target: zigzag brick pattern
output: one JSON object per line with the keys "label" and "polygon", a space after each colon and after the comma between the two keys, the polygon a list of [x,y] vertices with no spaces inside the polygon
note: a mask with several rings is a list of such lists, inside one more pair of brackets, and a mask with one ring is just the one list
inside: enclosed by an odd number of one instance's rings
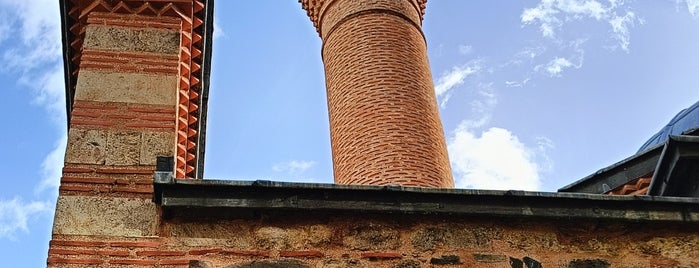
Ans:
{"label": "zigzag brick pattern", "polygon": [[[202,32],[204,4],[201,0],[173,0],[165,1],[125,0],[121,1],[113,0],[70,0],[72,8],[68,12],[72,22],[68,29],[73,36],[71,44],[73,69],[72,80],[76,81],[80,68],[110,68],[117,71],[130,72],[179,74],[177,118],[176,122],[177,130],[176,173],[177,178],[195,178],[195,172],[200,110],[201,72],[203,41]],[[169,59],[143,58],[137,61],[127,60],[114,52],[87,50],[83,50],[85,29],[88,24],[100,24],[116,26],[157,29],[176,29],[181,31],[180,42],[179,65],[171,66]],[[112,62],[103,61],[104,57],[112,57]],[[71,85],[71,90],[75,92],[75,85]],[[126,15],[132,15],[130,20]]]}

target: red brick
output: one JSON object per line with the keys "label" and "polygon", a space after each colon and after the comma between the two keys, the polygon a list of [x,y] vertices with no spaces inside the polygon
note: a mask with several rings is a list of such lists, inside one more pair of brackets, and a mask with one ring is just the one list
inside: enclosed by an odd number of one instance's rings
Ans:
{"label": "red brick", "polygon": [[146,24],[148,28],[155,28],[172,29],[179,30],[180,28],[179,24],[160,23],[152,22],[154,23],[148,23]]}
{"label": "red brick", "polygon": [[280,252],[280,257],[322,257],[325,255],[324,254],[318,251],[284,251]]}
{"label": "red brick", "polygon": [[75,264],[88,264],[86,265],[93,264],[100,264],[104,263],[104,261],[100,259],[91,259],[71,258],[52,257],[48,257],[47,262],[50,263],[54,263]]}
{"label": "red brick", "polygon": [[156,113],[175,114],[175,109],[157,109],[143,108],[129,107],[128,110],[130,112],[152,113]]}
{"label": "red brick", "polygon": [[[132,180],[128,179],[116,179],[115,182],[117,185],[127,185],[131,184]],[[152,181],[151,182],[152,184]]]}
{"label": "red brick", "polygon": [[154,123],[156,122],[150,123],[141,123],[137,122],[133,123],[126,123],[127,128],[128,127],[135,128],[144,128],[165,129],[174,129],[175,128],[174,119],[173,122],[163,123]]}
{"label": "red brick", "polygon": [[96,102],[84,101],[76,100],[73,105],[74,108],[98,109],[101,110],[114,110],[119,108],[111,105],[113,105],[114,104],[110,104],[101,102]]}
{"label": "red brick", "polygon": [[157,121],[174,122],[175,118],[174,116],[161,116],[147,115],[143,115],[145,116],[140,116],[139,119],[151,121]]}
{"label": "red brick", "polygon": [[362,259],[363,258],[380,259],[393,259],[402,258],[403,256],[402,254],[393,252],[366,252],[361,254]]}
{"label": "red brick", "polygon": [[60,246],[81,247],[104,247],[108,244],[106,242],[96,241],[83,241],[63,240],[51,240],[50,243],[51,246]]}
{"label": "red brick", "polygon": [[114,241],[116,242],[111,242],[108,244],[112,247],[118,247],[137,248],[157,248],[161,246],[161,242],[151,241]]}
{"label": "red brick", "polygon": [[153,180],[151,179],[133,179],[135,180],[131,180],[134,184],[139,185],[151,185],[153,184]]}
{"label": "red brick", "polygon": [[102,116],[102,113],[98,113],[93,111],[77,109],[78,110],[74,110],[71,114],[73,116],[77,116],[94,118],[98,118]]}
{"label": "red brick", "polygon": [[97,173],[111,174],[139,174],[150,175],[154,173],[154,169],[151,167],[146,168],[142,169],[132,168],[99,168],[97,169]]}
{"label": "red brick", "polygon": [[152,184],[151,186],[147,187],[127,187],[117,186],[112,188],[112,191],[117,192],[136,193],[153,193],[154,191]]}
{"label": "red brick", "polygon": [[81,62],[80,67],[80,68],[85,69],[104,69],[109,70],[114,68],[114,65],[110,64],[102,63],[89,62],[85,61],[86,62]]}
{"label": "red brick", "polygon": [[204,255],[208,254],[221,252],[223,250],[220,248],[215,248],[211,249],[206,249],[190,250],[189,253],[191,255]]}
{"label": "red brick", "polygon": [[143,69],[143,72],[147,73],[164,74],[176,74],[178,73],[178,69],[175,67],[165,67],[161,68],[151,67],[147,67]]}
{"label": "red brick", "polygon": [[267,257],[271,256],[269,251],[249,250],[224,250],[220,252],[223,254],[233,255],[244,256],[253,256],[263,257]]}
{"label": "red brick", "polygon": [[120,256],[122,257],[131,255],[129,251],[123,250],[101,250],[97,252],[98,255],[109,256]]}
{"label": "red brick", "polygon": [[136,252],[137,257],[138,256],[182,256],[186,255],[187,252],[183,251],[163,250],[148,250],[146,251],[140,251]]}
{"label": "red brick", "polygon": [[84,125],[103,126],[112,126],[116,124],[115,122],[107,120],[90,120],[79,118],[73,118],[75,119],[71,119],[71,124],[74,125]]}
{"label": "red brick", "polygon": [[59,187],[59,191],[71,191],[86,192],[90,192],[95,191],[95,188],[93,186],[73,185],[60,185]]}
{"label": "red brick", "polygon": [[133,119],[138,117],[136,115],[128,114],[115,114],[113,115],[107,115],[107,118],[114,119]]}
{"label": "red brick", "polygon": [[62,169],[63,174],[64,173],[89,173],[94,171],[94,169],[88,168],[70,167],[67,166]]}
{"label": "red brick", "polygon": [[93,249],[50,249],[49,252],[50,255],[96,255],[97,251]]}
{"label": "red brick", "polygon": [[109,264],[126,265],[155,265],[157,264],[157,260],[151,260],[131,259],[115,259],[109,261]]}
{"label": "red brick", "polygon": [[60,179],[62,183],[83,183],[104,184],[113,184],[115,181],[115,179],[107,178],[85,177],[78,177],[64,176]]}
{"label": "red brick", "polygon": [[679,261],[667,258],[657,257],[650,259],[650,266],[653,267],[676,267],[680,264]]}

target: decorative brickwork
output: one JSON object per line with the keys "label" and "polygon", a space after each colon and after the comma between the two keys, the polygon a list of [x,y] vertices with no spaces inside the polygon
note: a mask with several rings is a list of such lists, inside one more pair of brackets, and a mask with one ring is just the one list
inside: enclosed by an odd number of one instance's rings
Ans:
{"label": "decorative brickwork", "polygon": [[[205,5],[203,0],[172,0],[168,1],[156,0],[65,0],[70,2],[69,16],[70,20],[69,31],[71,40],[70,44],[72,59],[72,81],[77,81],[80,69],[112,69],[125,72],[154,73],[174,74],[178,76],[177,128],[176,175],[180,178],[197,178],[196,172],[199,136],[201,129],[200,115],[201,93],[203,36],[202,29]],[[167,29],[179,31],[178,61],[144,53],[137,55],[121,54],[111,49],[94,51],[87,48],[90,44],[84,44],[87,25],[105,25],[154,30]],[[71,84],[68,96],[70,99],[75,93],[75,84]],[[137,43],[130,39],[121,40],[132,44]],[[104,42],[103,44],[112,45],[119,42]],[[158,47],[146,46],[152,49]]]}
{"label": "decorative brickwork", "polygon": [[335,182],[345,184],[371,184],[376,185],[397,184],[411,186],[438,187],[454,187],[443,133],[426,52],[426,44],[421,28],[421,23],[426,1],[402,0],[347,0],[321,1],[301,1],[322,38],[330,121]]}

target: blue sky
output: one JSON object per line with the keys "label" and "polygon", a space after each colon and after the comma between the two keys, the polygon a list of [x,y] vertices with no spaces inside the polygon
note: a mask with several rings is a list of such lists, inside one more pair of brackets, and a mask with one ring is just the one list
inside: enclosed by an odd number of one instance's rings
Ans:
{"label": "blue sky", "polygon": [[[553,0],[493,1],[430,0],[424,24],[435,85],[457,188],[518,189],[551,191],[633,154],[647,138],[659,130],[675,113],[699,100],[699,0],[622,1],[618,0]],[[261,179],[313,182],[332,182],[327,110],[319,38],[297,1],[217,1],[205,176],[211,178],[248,180]],[[44,266],[65,143],[65,119],[58,5],[56,0],[0,0],[0,76],[5,108],[5,126],[0,143],[7,153],[0,154],[3,186],[0,191],[0,251],[10,262],[26,266]]]}

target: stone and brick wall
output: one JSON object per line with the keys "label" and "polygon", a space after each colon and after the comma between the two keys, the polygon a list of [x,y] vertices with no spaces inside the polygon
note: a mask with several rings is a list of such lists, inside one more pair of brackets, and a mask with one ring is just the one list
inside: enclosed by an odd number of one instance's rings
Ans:
{"label": "stone and brick wall", "polygon": [[426,44],[421,27],[425,1],[405,0],[336,0],[332,1],[316,0],[303,1],[303,5],[317,29],[323,42],[322,53],[324,62],[330,121],[335,182],[343,184],[397,185],[453,188],[453,181],[426,52]]}
{"label": "stone and brick wall", "polygon": [[[166,220],[158,225],[135,223],[147,227],[158,236],[135,238],[107,239],[103,236],[81,236],[78,240],[54,236],[49,263],[52,267],[83,267],[92,264],[114,267],[124,264],[147,266],[200,267],[321,267],[325,268],[374,267],[407,268],[422,267],[549,267],[572,268],[603,267],[699,267],[699,252],[695,250],[699,243],[699,230],[696,226],[647,224],[623,222],[567,221],[554,220],[532,221],[513,219],[472,218],[462,219],[447,218],[435,219],[417,216],[366,216],[358,215],[334,216],[289,214],[283,217],[272,216],[261,219],[213,220]],[[120,217],[136,219],[146,215],[129,215],[125,209]]]}
{"label": "stone and brick wall", "polygon": [[[157,156],[177,156],[176,178],[191,177],[192,167],[197,108],[195,85],[201,82],[193,70],[203,68],[193,59],[201,55],[192,44],[202,41],[191,29],[201,26],[202,20],[192,15],[202,10],[201,0],[144,1],[118,0],[85,1],[65,0],[75,4],[69,13],[84,23],[68,29],[80,38],[67,41],[75,52],[72,59],[75,79],[68,143],[47,262],[48,267],[232,267],[245,268],[310,267],[337,268],[350,267],[382,267],[403,268],[426,267],[699,267],[699,232],[693,210],[687,212],[689,224],[676,219],[668,221],[575,220],[523,217],[469,217],[368,213],[347,210],[329,214],[310,210],[291,211],[265,207],[223,218],[220,211],[210,211],[202,217],[169,217],[154,201],[153,179]],[[303,0],[304,5],[323,38],[336,180],[342,183],[395,184],[440,187],[453,187],[426,54],[426,44],[420,28],[425,0]],[[266,197],[293,205],[295,197],[271,195]],[[373,200],[378,204],[400,203],[404,195],[392,201]],[[440,203],[416,204],[438,208]],[[260,188],[248,187],[249,192],[260,192]],[[465,205],[464,211],[480,209]],[[236,200],[217,200],[225,204]]]}
{"label": "stone and brick wall", "polygon": [[[95,256],[128,256],[129,237],[147,237],[156,235],[158,220],[158,210],[151,200],[153,192],[153,175],[157,156],[174,156],[176,143],[176,110],[178,99],[181,19],[173,17],[161,17],[93,12],[85,15],[87,24],[82,27],[83,32],[77,60],[76,80],[66,152],[53,228],[53,239],[50,245],[48,263],[52,268],[68,264],[96,264]],[[100,240],[85,244],[84,237]],[[108,248],[93,247],[102,243],[110,243]]]}

